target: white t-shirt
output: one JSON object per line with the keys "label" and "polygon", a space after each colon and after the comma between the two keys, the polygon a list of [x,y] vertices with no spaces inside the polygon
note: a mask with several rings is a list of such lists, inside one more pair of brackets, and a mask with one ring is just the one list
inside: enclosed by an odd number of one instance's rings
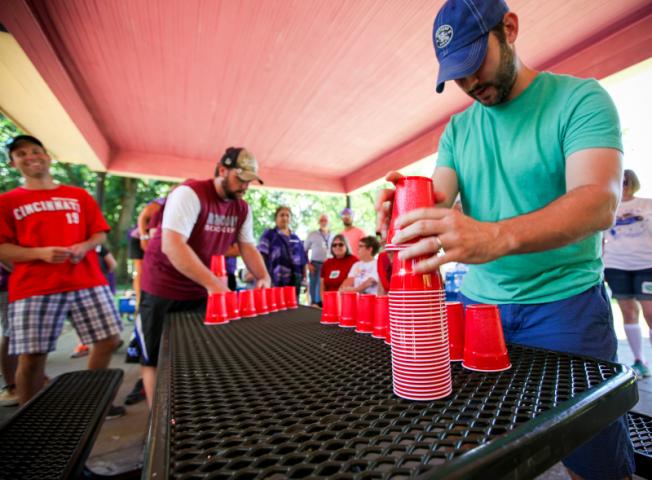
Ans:
{"label": "white t-shirt", "polygon": [[[162,224],[162,228],[169,229],[181,234],[188,238],[191,234],[198,217],[201,210],[201,206],[198,196],[192,188],[186,185],[181,185],[169,194],[163,214]],[[253,234],[253,226],[252,211],[249,207],[247,216],[238,234],[238,242],[255,244],[255,240]]]}
{"label": "white t-shirt", "polygon": [[642,198],[635,198],[629,201],[621,201],[616,213],[616,224],[604,232],[604,249],[603,258],[606,268],[612,268],[631,271],[652,268],[652,199]]}
{"label": "white t-shirt", "polygon": [[357,287],[369,278],[374,279],[374,283],[361,292],[359,293],[368,294],[376,294],[377,292],[379,277],[378,279],[377,264],[377,260],[375,259],[368,262],[359,261],[352,265],[348,278],[354,278],[354,287]]}

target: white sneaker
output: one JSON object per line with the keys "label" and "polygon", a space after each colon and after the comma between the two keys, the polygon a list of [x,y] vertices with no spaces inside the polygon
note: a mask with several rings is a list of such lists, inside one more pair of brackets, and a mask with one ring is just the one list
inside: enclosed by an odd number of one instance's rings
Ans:
{"label": "white sneaker", "polygon": [[0,406],[5,407],[15,406],[18,405],[18,398],[16,392],[15,386],[4,386],[0,391]]}

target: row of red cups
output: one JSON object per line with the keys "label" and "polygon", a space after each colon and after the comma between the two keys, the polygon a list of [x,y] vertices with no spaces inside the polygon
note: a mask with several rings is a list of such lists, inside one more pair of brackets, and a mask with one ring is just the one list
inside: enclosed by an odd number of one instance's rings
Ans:
{"label": "row of red cups", "polygon": [[337,324],[345,328],[354,328],[357,333],[371,333],[373,337],[383,339],[389,344],[391,340],[388,327],[389,321],[388,296],[378,296],[371,294],[360,294],[350,291],[346,292],[328,291],[322,294],[323,305],[321,319],[321,324]]}
{"label": "row of red cups", "polygon": [[288,309],[294,309],[298,307],[295,287],[291,286],[260,289],[222,292],[209,294],[204,324],[209,325],[224,324],[240,318],[249,318]]}

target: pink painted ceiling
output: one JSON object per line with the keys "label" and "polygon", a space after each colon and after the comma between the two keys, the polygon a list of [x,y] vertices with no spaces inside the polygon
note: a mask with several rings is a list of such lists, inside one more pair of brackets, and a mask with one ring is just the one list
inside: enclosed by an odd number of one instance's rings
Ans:
{"label": "pink painted ceiling", "polygon": [[[434,92],[437,67],[431,42],[432,20],[442,0],[3,0],[0,4],[0,21],[13,34],[108,170],[112,172],[185,178],[210,175],[222,151],[229,145],[246,145],[259,159],[266,185],[346,193],[382,176],[389,169],[402,167],[436,151],[439,136],[450,115],[468,105],[468,100],[451,84],[441,96]],[[601,78],[652,56],[652,3],[648,0],[513,0],[509,7],[518,14],[522,26],[516,49],[524,62],[535,68]]]}

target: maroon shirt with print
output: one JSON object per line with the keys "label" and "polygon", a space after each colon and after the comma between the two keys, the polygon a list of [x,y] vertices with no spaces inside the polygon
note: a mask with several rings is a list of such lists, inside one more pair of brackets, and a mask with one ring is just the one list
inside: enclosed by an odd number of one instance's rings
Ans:
{"label": "maroon shirt with print", "polygon": [[[210,265],[210,256],[224,254],[231,245],[237,241],[238,234],[247,216],[249,205],[243,200],[225,200],[219,197],[215,190],[213,179],[207,180],[188,180],[183,184],[192,188],[199,198],[201,209],[194,227],[187,241],[188,244],[206,266]],[[142,290],[160,297],[175,300],[193,300],[205,298],[207,294],[206,289],[176,270],[167,257],[161,250],[162,228],[158,228],[148,247],[143,260],[143,273],[141,281]]]}

